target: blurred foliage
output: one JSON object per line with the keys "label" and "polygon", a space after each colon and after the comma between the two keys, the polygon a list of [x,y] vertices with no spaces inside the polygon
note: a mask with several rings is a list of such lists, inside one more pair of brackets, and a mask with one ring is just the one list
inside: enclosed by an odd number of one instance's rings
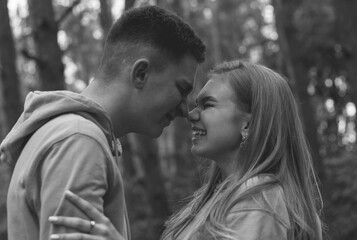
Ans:
{"label": "blurred foliage", "polygon": [[344,153],[338,156],[330,158],[326,158],[326,172],[327,176],[330,180],[328,193],[329,197],[325,198],[324,204],[325,214],[332,238],[333,239],[340,239],[351,240],[356,239],[357,233],[356,222],[357,224],[357,183],[355,179],[357,178],[357,161],[355,153]]}
{"label": "blurred foliage", "polygon": [[[309,82],[307,89],[314,108],[320,145],[320,153],[323,158],[326,179],[323,183],[328,191],[324,194],[326,222],[329,226],[332,239],[343,240],[357,240],[357,188],[355,167],[357,167],[356,152],[356,102],[351,90],[351,83],[356,76],[349,75],[347,65],[352,56],[347,47],[339,43],[336,37],[336,13],[331,0],[304,1],[294,10],[293,23],[297,32],[295,34],[302,44],[298,47],[303,63],[308,69]],[[207,45],[207,60],[201,65],[194,90],[190,97],[190,105],[199,90],[207,80],[206,73],[216,62],[241,58],[261,63],[281,72],[284,61],[281,56],[274,16],[274,9],[269,0],[188,0],[184,1],[170,0],[136,0],[134,6],[157,4],[177,12],[194,27]],[[99,0],[80,1],[74,5],[75,0],[53,0],[57,20],[63,18],[59,23],[58,40],[63,53],[62,59],[65,66],[65,74],[67,89],[80,92],[95,75],[96,68],[99,64],[105,36],[99,20],[100,6]],[[203,174],[209,163],[186,153],[190,146],[190,127],[175,123],[164,131],[163,136],[158,139],[160,165],[171,213],[177,210],[202,182]],[[133,239],[154,239],[157,223],[149,204],[149,200],[144,190],[145,184],[145,173],[143,165],[134,149],[131,157],[135,171],[131,174],[123,172],[125,181]],[[16,41],[18,73],[22,82],[22,92],[23,98],[28,91],[39,89],[39,83],[34,61],[25,56],[29,53],[33,54],[35,50],[30,26],[28,24],[28,13],[25,1],[9,0],[10,17],[14,36]],[[119,17],[122,10],[124,1],[110,0],[114,17]],[[174,128],[180,128],[183,136],[178,135]],[[178,152],[178,141],[185,147]],[[63,15],[69,8],[72,8],[69,14]],[[189,159],[189,164],[184,160]]]}

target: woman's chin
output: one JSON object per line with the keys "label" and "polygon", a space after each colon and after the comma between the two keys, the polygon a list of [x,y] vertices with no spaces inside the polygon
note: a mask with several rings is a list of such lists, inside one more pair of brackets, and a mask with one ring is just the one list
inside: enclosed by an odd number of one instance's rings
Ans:
{"label": "woman's chin", "polygon": [[198,146],[194,144],[193,144],[191,148],[191,153],[196,156],[199,157],[205,158],[206,156],[204,149],[203,149]]}

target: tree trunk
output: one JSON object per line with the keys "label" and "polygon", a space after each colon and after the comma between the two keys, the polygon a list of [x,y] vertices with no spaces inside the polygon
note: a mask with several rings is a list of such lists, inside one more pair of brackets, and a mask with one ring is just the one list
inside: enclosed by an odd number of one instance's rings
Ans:
{"label": "tree trunk", "polygon": [[41,90],[60,90],[65,88],[64,77],[64,67],[62,61],[62,54],[57,41],[57,36],[58,28],[57,23],[55,20],[53,5],[51,0],[28,0],[30,18],[31,20],[32,31],[36,52],[34,58],[36,62],[41,84]]}
{"label": "tree trunk", "polygon": [[[16,67],[16,54],[14,41],[11,29],[7,5],[7,0],[0,1],[0,85],[1,97],[0,101],[1,105],[0,111],[4,113],[1,117],[1,135],[7,133],[15,123],[20,115],[22,107],[20,97],[19,80]],[[0,211],[1,215],[0,220],[0,239],[7,240],[7,226],[6,203],[8,187],[9,185],[12,172],[12,168],[8,164],[8,163],[0,159]],[[1,137],[0,142],[2,141],[2,135]]]}
{"label": "tree trunk", "polygon": [[101,11],[100,12],[100,20],[103,31],[104,39],[105,39],[113,22],[113,20],[111,10],[111,2],[108,3],[109,0],[100,0]]}
{"label": "tree trunk", "polygon": [[0,211],[1,215],[0,216],[0,239],[3,240],[7,240],[7,210],[6,206],[7,196],[8,189],[12,173],[13,170],[8,163],[4,161],[0,161],[0,184],[1,182],[0,191]]}
{"label": "tree trunk", "polygon": [[303,2],[303,0],[273,0],[274,12],[276,20],[276,25],[279,36],[279,45],[285,62],[284,67],[286,73],[288,77],[300,109],[307,139],[309,144],[314,162],[315,168],[321,180],[323,180],[325,175],[322,159],[319,152],[320,148],[317,131],[317,123],[315,117],[315,111],[307,91],[307,87],[309,83],[308,74],[308,66],[305,64],[304,57],[299,48],[302,44],[297,37],[298,31],[295,27],[293,21],[294,12]]}
{"label": "tree trunk", "polygon": [[[0,112],[4,113],[2,114],[0,114],[0,144],[4,138],[6,134],[5,126],[5,122],[4,111],[2,105],[3,107],[3,100],[1,96],[0,99]],[[1,73],[0,75],[0,90],[1,94],[3,91],[2,84]],[[1,68],[1,63],[0,66]],[[1,95],[3,95],[2,93]]]}
{"label": "tree trunk", "polygon": [[19,78],[17,73],[16,64],[16,53],[14,41],[11,29],[10,24],[7,6],[7,0],[3,0],[0,4],[0,72],[1,76],[0,78],[2,87],[1,90],[2,104],[3,102],[2,108],[4,113],[3,120],[3,129],[5,130],[4,134],[10,131],[12,127],[16,122],[21,113],[22,108],[21,99]]}
{"label": "tree trunk", "polygon": [[183,1],[179,0],[173,0],[172,5],[172,9],[179,17],[183,18],[184,16]]}
{"label": "tree trunk", "polygon": [[190,140],[189,136],[191,135],[190,133],[190,129],[185,119],[179,118],[174,121],[172,126],[174,135],[173,134],[174,140],[174,154],[176,165],[177,172],[177,176],[182,178],[185,177],[186,173],[190,171],[194,168],[193,163],[189,156],[190,156]]}
{"label": "tree trunk", "polygon": [[285,70],[286,74],[288,77],[289,84],[297,101],[299,100],[299,97],[297,92],[296,79],[295,72],[293,66],[289,47],[287,37],[285,31],[285,25],[288,25],[284,22],[288,16],[284,16],[284,10],[282,5],[281,0],[274,0],[273,2],[274,6],[275,20],[276,27],[279,38],[278,39],[278,43],[281,51],[280,52],[279,63],[276,65],[281,66],[283,66],[281,70]]}
{"label": "tree trunk", "polygon": [[135,0],[125,0],[125,10],[128,10],[134,6],[135,2]]}
{"label": "tree trunk", "polygon": [[220,12],[218,11],[219,3],[216,1],[212,1],[210,2],[212,14],[212,24],[210,30],[211,37],[212,41],[212,49],[214,61],[214,65],[215,64],[222,62],[223,58],[222,56],[221,45],[219,29],[219,16]]}
{"label": "tree trunk", "polygon": [[349,82],[350,86],[350,92],[352,100],[357,107],[357,29],[356,31],[357,15],[356,13],[357,9],[357,0],[334,0],[333,5],[335,10],[336,20],[335,26],[336,38],[337,42],[341,45],[346,55],[345,64],[347,68],[347,78]]}
{"label": "tree trunk", "polygon": [[157,235],[155,239],[159,239],[162,232],[164,228],[163,225],[164,222],[170,214],[170,212],[165,189],[164,182],[162,175],[159,158],[158,151],[158,146],[156,140],[151,139],[145,136],[140,135],[136,135],[137,151],[139,155],[145,170],[145,190],[151,207],[152,213],[155,223],[155,231],[154,231]]}

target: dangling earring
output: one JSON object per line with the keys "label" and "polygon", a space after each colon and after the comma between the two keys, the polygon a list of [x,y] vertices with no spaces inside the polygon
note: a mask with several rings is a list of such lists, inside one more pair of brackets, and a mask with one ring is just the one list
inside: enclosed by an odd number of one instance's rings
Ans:
{"label": "dangling earring", "polygon": [[243,135],[242,136],[242,140],[240,144],[240,148],[244,148],[246,144],[246,141],[247,137]]}

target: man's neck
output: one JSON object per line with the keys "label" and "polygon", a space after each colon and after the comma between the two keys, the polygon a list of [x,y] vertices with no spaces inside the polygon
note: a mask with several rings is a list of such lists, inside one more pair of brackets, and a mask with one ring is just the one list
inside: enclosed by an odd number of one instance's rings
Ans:
{"label": "man's neck", "polygon": [[126,106],[124,95],[118,91],[117,91],[109,86],[103,86],[103,84],[94,81],[80,94],[87,97],[91,99],[97,103],[106,111],[110,118],[112,123],[114,132],[117,137],[120,137],[129,132],[130,114],[128,111],[129,110]]}

